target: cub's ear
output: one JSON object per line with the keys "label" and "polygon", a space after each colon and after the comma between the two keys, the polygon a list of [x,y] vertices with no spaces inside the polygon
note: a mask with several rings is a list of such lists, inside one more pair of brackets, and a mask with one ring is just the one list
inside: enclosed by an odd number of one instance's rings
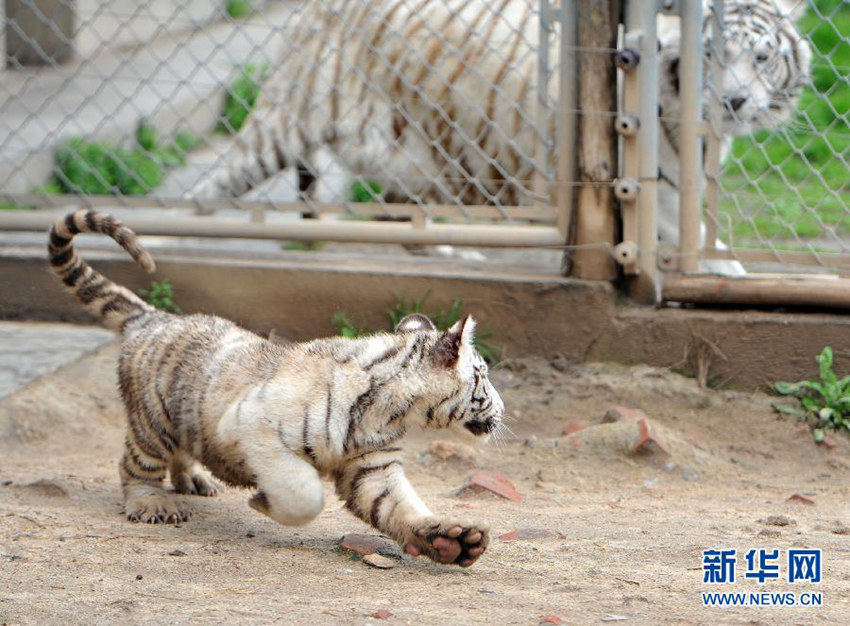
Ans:
{"label": "cub's ear", "polygon": [[472,346],[474,338],[475,320],[468,315],[456,323],[448,330],[442,334],[434,348],[433,353],[436,361],[440,364],[448,368],[456,366],[465,350]]}
{"label": "cub's ear", "polygon": [[421,314],[415,313],[405,317],[400,321],[395,330],[396,333],[405,333],[423,331],[431,331],[436,330],[436,328],[429,318]]}

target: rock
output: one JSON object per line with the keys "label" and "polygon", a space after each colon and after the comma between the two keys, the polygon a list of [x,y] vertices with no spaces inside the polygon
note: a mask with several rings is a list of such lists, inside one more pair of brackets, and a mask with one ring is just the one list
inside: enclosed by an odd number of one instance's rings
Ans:
{"label": "rock", "polygon": [[372,554],[369,554],[363,557],[363,562],[380,569],[390,569],[395,566],[395,562],[391,559],[376,553]]}
{"label": "rock", "polygon": [[537,528],[523,528],[511,531],[498,536],[498,540],[505,542],[520,540],[536,540],[550,538],[561,538],[564,536],[553,529]]}
{"label": "rock", "polygon": [[564,355],[559,353],[554,356],[550,362],[551,367],[557,371],[562,372],[567,372],[570,368],[572,364]]}
{"label": "rock", "polygon": [[460,488],[459,493],[470,490],[476,493],[480,493],[485,490],[507,499],[518,502],[522,500],[523,496],[515,489],[515,487],[508,477],[498,472],[487,470],[479,470],[467,480],[467,482]]}
{"label": "rock", "polygon": [[783,515],[771,515],[764,519],[759,521],[766,525],[774,526],[783,527],[797,524],[794,520]]}
{"label": "rock", "polygon": [[774,529],[762,529],[758,534],[759,536],[768,537],[776,537],[781,536],[781,531]]}
{"label": "rock", "polygon": [[821,443],[827,448],[831,450],[836,448],[838,444],[836,438],[831,435],[826,435]]}
{"label": "rock", "polygon": [[256,535],[254,531],[249,531],[246,533],[246,537],[249,538],[254,538]]}
{"label": "rock", "polygon": [[643,486],[647,488],[653,488],[657,486],[660,482],[657,477],[647,477],[643,482]]}
{"label": "rock", "polygon": [[168,553],[169,556],[173,556],[180,557],[186,556],[187,554],[181,550],[177,549],[174,550]]}
{"label": "rock", "polygon": [[582,424],[575,422],[568,422],[565,426],[563,430],[563,435],[567,436],[583,430],[586,426]]}
{"label": "rock", "polygon": [[697,482],[701,479],[699,473],[689,466],[685,466],[682,470],[682,475],[683,479],[689,482]]}
{"label": "rock", "polygon": [[467,445],[450,441],[439,440],[430,442],[427,452],[435,462],[450,463],[466,467],[477,467],[480,463],[481,456],[479,452],[473,448]]}
{"label": "rock", "polygon": [[338,544],[344,549],[364,557],[368,555],[382,553],[399,554],[398,548],[388,540],[378,536],[355,533],[343,535]]}
{"label": "rock", "polygon": [[647,418],[646,414],[641,410],[618,405],[608,409],[602,419],[602,423],[612,423],[625,420],[632,421],[636,421]]}
{"label": "rock", "polygon": [[629,616],[609,614],[601,618],[601,621],[606,622],[621,621],[625,621],[631,618],[627,617]]}
{"label": "rock", "polygon": [[850,535],[850,528],[841,521],[837,520],[830,529],[830,532],[837,535]]}
{"label": "rock", "polygon": [[143,575],[141,574],[137,574],[135,578],[138,581],[143,579]]}
{"label": "rock", "polygon": [[563,620],[559,617],[555,615],[546,615],[541,618],[542,623],[555,624],[562,624]]}
{"label": "rock", "polygon": [[377,619],[388,619],[393,617],[393,613],[387,610],[381,610],[377,611],[371,615],[372,618]]}
{"label": "rock", "polygon": [[68,497],[69,493],[67,488],[58,480],[46,479],[40,479],[31,483],[19,486],[18,488],[24,490],[46,497]]}
{"label": "rock", "polygon": [[638,438],[631,447],[632,454],[648,454],[661,453],[669,456],[668,450],[653,431],[649,423],[648,419],[644,417],[638,420]]}
{"label": "rock", "polygon": [[797,502],[808,505],[815,505],[815,500],[810,497],[800,493],[796,493],[787,498],[787,502]]}

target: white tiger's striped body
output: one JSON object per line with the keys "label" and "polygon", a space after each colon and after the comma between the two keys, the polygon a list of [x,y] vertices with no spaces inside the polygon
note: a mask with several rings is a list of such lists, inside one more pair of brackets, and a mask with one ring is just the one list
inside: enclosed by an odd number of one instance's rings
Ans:
{"label": "white tiger's striped body", "polygon": [[[345,200],[346,190],[330,188],[316,165],[319,155],[331,162],[330,171],[347,172],[382,183],[387,200],[474,204],[530,205],[534,177],[546,178],[545,144],[555,136],[553,116],[542,131],[537,123],[539,25],[535,0],[381,0],[373,2],[332,0],[311,2],[300,30],[289,43],[279,64],[264,85],[262,96],[237,141],[239,147],[195,186],[190,195],[198,199],[243,195],[284,168],[303,167],[320,176],[311,193],[319,201]],[[789,17],[793,0],[727,0],[725,37],[734,53],[719,95],[725,102],[747,91],[753,92],[740,116],[729,116],[724,126],[727,147],[732,136],[768,126],[790,115],[795,97],[808,74],[810,53]],[[659,91],[661,114],[659,232],[661,240],[678,244],[678,128],[668,120],[678,116],[678,75],[670,63],[678,60],[678,20],[663,17],[659,19],[662,69]],[[786,73],[768,72],[743,50],[742,42],[755,42],[773,55],[768,62],[788,68]],[[726,273],[744,273],[739,263],[720,261],[708,267]],[[558,103],[557,81],[552,81],[549,105]],[[769,32],[760,38],[750,36],[761,28]],[[557,59],[556,40],[549,56]]]}
{"label": "white tiger's striped body", "polygon": [[221,318],[205,315],[179,316],[161,312],[91,268],[76,254],[72,240],[79,233],[101,233],[112,237],[148,271],[154,271],[154,262],[137,241],[135,234],[110,216],[82,209],[54,223],[47,248],[53,271],[89,310],[123,335],[117,376],[128,419],[124,456],[119,466],[126,515],[132,520],[154,523],[184,521],[192,511],[163,489],[167,473],[176,491],[189,495],[214,496],[217,488],[201,469],[201,464],[225,483],[257,489],[250,506],[282,524],[304,524],[317,516],[325,505],[322,478],[331,478],[341,499],[353,514],[399,542],[413,556],[424,554],[439,562],[470,566],[485,550],[489,539],[486,527],[434,516],[418,497],[404,476],[402,450],[394,445],[412,428],[447,429],[486,440],[502,426],[504,404],[487,377],[487,366],[473,346],[474,321],[469,316],[442,333],[424,316],[415,314],[402,319],[395,332],[356,339],[334,338],[280,347]]}

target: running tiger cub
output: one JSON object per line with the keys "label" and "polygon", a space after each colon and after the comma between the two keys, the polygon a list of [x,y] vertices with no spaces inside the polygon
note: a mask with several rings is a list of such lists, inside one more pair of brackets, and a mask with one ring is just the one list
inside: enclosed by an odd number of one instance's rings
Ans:
{"label": "running tiger cub", "polygon": [[124,287],[114,284],[76,255],[71,241],[78,233],[100,233],[112,237],[149,273],[155,265],[132,231],[108,215],[81,209],[56,222],[50,233],[48,251],[52,270],[94,315],[124,335],[118,369],[121,395],[129,416],[124,455],[119,467],[126,514],[130,520],[153,523],[183,521],[191,512],[162,488],[167,472],[178,493],[213,496],[216,486],[201,469],[202,464],[224,483],[257,489],[248,504],[281,524],[302,525],[316,517],[324,506],[322,477],[333,478],[337,493],[353,514],[399,542],[409,555],[423,554],[440,563],[470,566],[484,553],[489,541],[486,526],[433,515],[413,490],[403,473],[401,449],[394,445],[412,427],[447,429],[486,440],[501,427],[504,404],[489,380],[487,366],[473,346],[474,321],[469,316],[445,332],[437,331],[428,318],[417,314],[403,318],[395,332],[358,339],[330,338],[281,348],[221,318],[204,315],[178,316],[158,311]]}

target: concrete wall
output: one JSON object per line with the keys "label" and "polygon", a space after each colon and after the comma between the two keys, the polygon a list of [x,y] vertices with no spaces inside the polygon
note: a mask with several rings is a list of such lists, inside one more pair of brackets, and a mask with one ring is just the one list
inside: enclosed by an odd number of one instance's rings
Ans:
{"label": "concrete wall", "polygon": [[[389,257],[386,261],[342,260],[339,254],[294,253],[291,261],[221,260],[158,255],[157,281],[167,276],[174,285],[175,299],[186,313],[201,312],[222,315],[264,335],[272,330],[291,340],[304,340],[333,333],[332,316],[344,310],[359,326],[374,328],[387,324],[386,312],[399,293],[417,299],[430,289],[429,307],[444,308],[456,297],[462,297],[470,312],[495,333],[494,342],[504,347],[505,356],[540,355],[549,359],[560,353],[570,360],[609,360],[693,369],[700,344],[716,346],[704,352],[712,355],[710,373],[713,381],[740,388],[756,388],[777,380],[795,380],[816,375],[815,356],[825,344],[836,350],[840,372],[850,367],[850,318],[841,315],[659,309],[618,304],[615,291],[607,284],[536,275],[492,275],[463,268],[431,265]],[[41,252],[0,252],[0,319],[58,320],[86,323],[93,321],[51,275]],[[151,279],[121,254],[94,252],[84,254],[94,266],[116,281],[135,290],[148,287]]]}

